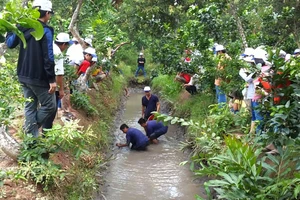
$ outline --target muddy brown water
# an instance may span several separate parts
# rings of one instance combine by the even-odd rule
[[[177,127],[170,126],[167,134],[159,138],[159,144],[151,144],[146,152],[141,152],[133,151],[126,147],[122,148],[114,147],[114,159],[108,164],[110,165],[106,176],[106,188],[102,198],[100,197],[97,199],[118,200],[194,200],[197,193],[200,196],[204,197],[203,186],[198,183],[194,178],[192,173],[187,166],[181,166],[180,163],[186,160],[187,156],[183,154],[180,150],[179,142],[176,136]],[[130,95],[125,105],[125,109],[120,124],[125,123],[130,127],[134,127],[144,131],[137,122],[141,115],[141,99],[143,94],[135,94]],[[117,128],[115,131],[116,142],[120,142],[125,143],[125,135]]]

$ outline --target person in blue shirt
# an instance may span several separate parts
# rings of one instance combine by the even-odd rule
[[[151,112],[155,111],[159,112],[160,108],[160,104],[159,100],[157,96],[153,94],[151,94],[151,90],[149,86],[145,86],[147,87],[144,87],[145,96],[142,97],[142,117],[147,120],[151,115]]]
[[[54,53],[53,52],[53,37],[54,29],[47,24],[53,14],[52,3],[48,0],[36,0],[32,3],[34,8],[38,8],[40,15],[39,19],[37,21],[43,26],[44,32],[43,36],[40,40],[36,40],[32,35],[33,29],[19,26],[17,27],[23,34],[27,44],[26,49],[20,38],[15,33],[9,32],[6,37],[6,43],[8,48],[15,48],[19,45],[19,55],[17,69],[17,73],[18,79],[22,86],[24,97],[32,101],[25,101],[25,123],[24,128],[26,134],[31,134],[35,137],[38,137],[40,128],[46,120],[56,112],[56,104],[55,93],[56,89]]]
[[[130,143],[132,144],[131,149],[141,151],[147,150],[147,146],[149,145],[149,141],[148,137],[144,135],[141,131],[135,128],[129,128],[126,124],[122,124],[120,127],[120,130],[124,133],[126,134],[126,138],[127,142],[125,144],[117,143],[116,146],[121,147],[126,147],[130,145]]]
[[[142,127],[144,127],[146,134],[150,141],[156,144],[158,143],[157,137],[158,139],[160,136],[166,134],[168,130],[168,126],[164,126],[162,122],[158,122],[155,120],[146,121],[144,118],[140,118],[138,122]]]

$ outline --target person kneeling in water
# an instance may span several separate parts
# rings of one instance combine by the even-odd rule
[[[126,144],[117,143],[116,146],[121,147],[125,147],[130,145],[130,143],[132,144],[131,149],[136,150],[146,150],[148,145],[149,145],[149,139],[139,130],[135,128],[129,128],[126,124],[122,124],[119,129],[123,131],[122,132],[126,134],[126,138],[127,142]]]
[[[166,134],[168,130],[168,126],[164,126],[162,122],[158,122],[155,120],[147,121],[143,118],[140,118],[138,121],[139,124],[143,127],[144,127],[146,134],[151,142],[152,142],[156,144],[158,143],[157,137],[158,139],[160,136]]]

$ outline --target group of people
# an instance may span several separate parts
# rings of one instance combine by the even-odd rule
[[[69,96],[72,91],[70,87],[71,80],[65,80],[64,75],[66,70],[65,65],[69,67],[73,67],[79,81],[81,76],[84,81],[85,86],[88,79],[88,72],[97,61],[96,51],[93,47],[92,42],[92,37],[88,37],[84,39],[80,38],[74,38],[70,40],[69,34],[64,32],[58,33],[54,39],[54,29],[47,25],[53,13],[51,0],[35,0],[32,5],[37,8],[40,14],[38,21],[44,28],[44,35],[40,40],[36,40],[31,33],[33,29],[21,27],[18,28],[24,35],[26,42],[26,49],[20,38],[12,32],[8,32],[6,36],[6,43],[8,48],[14,48],[20,45],[19,52],[19,56],[17,70],[18,79],[22,86],[24,97],[31,100],[25,102],[25,123],[24,130],[26,134],[31,134],[36,138],[39,134],[39,130],[41,126],[44,133],[47,129],[51,129],[61,100],[64,99],[63,104],[66,114],[73,110],[69,101]],[[98,81],[104,79],[105,74],[100,67],[91,75]],[[83,45],[80,45],[78,39],[83,40]],[[66,51],[66,57],[62,54]]]
[[[268,52],[262,47],[255,48],[246,48],[242,54],[240,58],[244,61],[247,67],[240,68],[239,73],[240,77],[245,81],[245,88],[241,91],[233,91],[231,94],[227,95],[221,90],[220,85],[223,84],[227,84],[221,78],[217,77],[215,80],[216,94],[218,103],[221,104],[227,103],[226,95],[232,98],[231,105],[230,105],[232,112],[237,113],[240,109],[243,101],[247,107],[251,111],[252,120],[250,132],[255,132],[259,133],[261,129],[260,123],[256,124],[256,122],[259,122],[263,120],[263,115],[259,112],[258,108],[261,103],[262,98],[270,92],[272,88],[287,87],[291,84],[288,80],[280,86],[272,86],[269,80],[267,80],[271,78],[272,67],[272,63],[268,62]],[[217,56],[219,56],[220,61],[217,67],[217,70],[223,70],[225,66],[221,60],[227,59],[231,59],[227,54],[224,45],[216,45],[215,49]],[[278,53],[279,58],[288,63],[292,54],[288,54],[281,49]],[[295,49],[293,56],[297,58],[300,54],[300,49]],[[280,99],[279,96],[274,96],[274,103],[279,103]],[[274,49],[273,53],[276,53]]]
[[[199,84],[198,86],[200,76],[196,73],[197,74],[190,74],[183,70],[183,71],[178,72],[175,77],[174,80],[182,84],[182,87],[185,88],[186,91],[192,95],[196,95],[199,88]],[[182,63],[186,65],[189,65],[192,61],[192,55],[198,55],[198,52],[193,52],[189,49],[188,49],[184,51],[184,55],[182,59]]]
[[[160,136],[165,134],[168,130],[168,126],[166,126],[161,122],[153,120],[153,116],[152,112],[157,111],[155,112],[160,112],[160,104],[159,100],[157,96],[151,93],[151,88],[147,85],[144,89],[145,94],[142,98],[142,117],[138,120],[138,124],[144,128],[146,134],[143,134],[139,129],[128,127],[127,123],[120,126],[121,131],[126,134],[126,138],[127,142],[123,144],[121,143],[117,143],[116,146],[121,147],[128,147],[131,143],[131,149],[136,150],[146,150],[148,145],[151,143],[157,144]]]

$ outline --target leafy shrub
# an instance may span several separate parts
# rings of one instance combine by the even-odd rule
[[[152,84],[153,88],[159,91],[161,91],[161,94],[169,99],[175,99],[179,94],[182,89],[180,84],[178,82],[174,81],[175,75],[174,76],[168,75],[161,75],[153,79]]]
[[[74,108],[79,109],[83,109],[86,113],[86,114],[90,116],[97,115],[99,114],[96,108],[90,103],[90,99],[88,95],[84,93],[77,91],[73,91],[72,95],[71,96],[71,102],[73,106],[74,104]]]
[[[53,129],[47,130],[45,133],[45,137],[41,137],[35,138],[30,135],[24,135],[23,142],[21,145],[21,152],[18,158],[21,166],[17,173],[29,179],[30,178],[34,180],[36,184],[41,184],[44,186],[44,190],[47,190],[51,185],[60,186],[58,181],[62,181],[67,172],[49,160],[47,154],[52,153],[58,152],[59,150],[63,150],[69,152],[75,156],[75,158],[79,158],[83,154],[87,154],[89,153],[88,149],[90,144],[94,141],[94,137],[91,130],[82,131],[82,127],[78,127],[78,121],[73,122],[67,123],[62,127],[59,125],[53,127]]]
[[[12,119],[13,118],[16,110],[20,109],[21,105],[23,104],[25,100],[22,95],[21,92],[21,87],[16,76],[15,71],[15,64],[6,64],[5,66],[1,67],[0,68],[0,97],[1,95],[0,102],[0,124],[3,123],[8,124],[11,118]]]
[[[218,194],[216,198],[220,199],[298,199],[300,194],[299,179],[299,163],[295,165],[295,163],[299,162],[299,158],[295,157],[297,151],[299,151],[299,148],[290,150],[287,149],[283,150],[279,149],[280,156],[271,155],[260,157],[261,150],[254,145],[245,142],[233,137],[226,137],[225,140],[226,146],[226,150],[221,154],[213,157],[208,160],[208,165],[202,165],[201,169],[195,171],[196,175],[202,176],[205,175],[213,176],[213,179],[205,183],[206,189],[210,200],[212,197],[208,187],[213,187]]]

